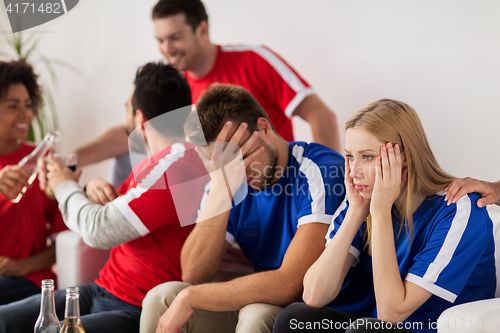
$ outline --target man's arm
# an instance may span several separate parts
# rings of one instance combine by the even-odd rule
[[[216,140],[211,146],[211,157],[200,148],[195,149],[204,162],[210,174],[212,185],[206,202],[198,219],[197,225],[188,237],[181,250],[181,265],[183,282],[192,284],[205,283],[213,278],[218,269],[223,256],[229,245],[225,240],[226,233],[232,202],[232,193],[235,193],[240,186],[245,170],[255,158],[261,154],[265,148],[261,146],[251,153],[249,150],[260,135],[256,130],[241,147],[240,152],[244,159],[237,158],[234,151],[247,128],[247,124],[241,123],[231,138],[228,145],[225,141],[233,122],[228,121],[219,134]]]
[[[236,311],[251,303],[267,303],[282,306],[286,306],[292,302],[300,300],[302,289],[302,281],[305,273],[309,267],[319,256],[324,248],[324,236],[328,228],[327,224],[311,223],[299,227],[286,253],[281,267],[276,270],[257,273],[238,278],[228,282],[204,284],[189,287],[185,289],[177,296],[169,309],[161,318],[159,322],[159,331],[165,328],[184,324],[177,322],[182,318],[186,318],[185,312],[196,308],[211,311]]]
[[[500,206],[500,181],[493,182],[482,181],[468,177],[463,179],[456,178],[446,189],[448,193],[445,197],[445,201],[448,201],[448,205],[457,202],[460,198],[468,193],[476,192],[480,194],[482,198],[477,201],[477,207],[483,207],[490,204],[495,204]]]
[[[78,166],[84,166],[102,161],[106,159],[122,155],[128,152],[128,136],[124,125],[120,125],[109,128],[99,136],[89,143],[76,149],[75,152],[78,157]]]
[[[88,199],[75,181],[67,181],[56,187],[55,196],[59,204],[59,208],[66,224],[69,229],[81,236],[85,243],[94,248],[109,249],[142,236],[112,202],[110,202],[104,206],[92,202]]]
[[[225,241],[226,232],[231,206],[231,202],[226,184],[221,170],[212,174],[213,184],[204,207],[199,217],[199,221],[184,243],[181,253],[181,258],[182,280],[187,283],[192,284],[196,284],[208,282],[214,277],[218,270],[224,254],[229,247],[229,243]]]
[[[245,305],[253,303],[265,303],[284,306],[301,299],[302,287],[302,281],[307,270],[321,254],[325,244],[324,237],[329,225],[318,223],[312,223],[299,227],[286,253],[280,268],[276,270],[252,274],[227,282],[194,286],[186,290],[188,304],[195,308],[213,311],[233,311],[241,309]]]
[[[303,101],[298,105],[293,114],[294,116],[298,116],[308,122],[311,127],[314,142],[322,144],[340,152],[340,142],[336,114],[327,107],[321,99],[315,94],[305,97]]]

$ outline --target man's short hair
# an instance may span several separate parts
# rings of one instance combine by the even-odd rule
[[[138,109],[141,110],[147,120],[150,120],[168,112],[192,105],[191,91],[188,83],[183,74],[176,70],[173,66],[161,63],[148,63],[137,70],[136,76],[134,81],[135,89],[132,99],[132,105],[134,116]],[[154,121],[150,122],[155,129],[167,134],[171,134],[184,137],[183,127],[178,124],[184,124],[189,114],[190,108],[187,112],[172,112],[171,128],[156,128]]]
[[[8,91],[10,85],[15,84],[23,84],[27,90],[33,105],[32,111],[36,116],[42,105],[42,94],[41,89],[37,82],[38,77],[34,72],[33,67],[24,59],[17,60],[8,62],[0,61],[0,99],[4,98]]]
[[[199,99],[196,105],[197,112],[191,113],[185,125],[185,132],[190,142],[196,145],[201,146],[207,143],[214,142],[226,122],[231,121],[237,125],[243,122],[247,123],[249,132],[257,131],[257,122],[260,117],[265,118],[270,122],[269,117],[257,100],[245,89],[238,86],[227,84],[213,84],[202,95]]]
[[[183,13],[186,17],[186,23],[192,27],[194,32],[202,21],[208,22],[208,16],[206,12],[205,8],[203,4],[200,0],[160,0],[154,7],[152,13],[152,20],[164,18]]]

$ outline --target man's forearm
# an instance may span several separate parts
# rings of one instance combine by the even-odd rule
[[[327,146],[333,149],[338,152],[341,152],[340,147],[340,139],[336,117],[334,113],[330,111],[330,114],[326,117],[319,119],[315,122],[310,123],[313,138],[313,142],[319,143],[323,145]]]
[[[108,249],[119,245],[134,239],[141,237],[141,234],[132,226],[115,205],[111,202],[104,206],[91,202],[85,195],[76,182],[72,181],[67,181],[59,186],[56,190],[55,195],[58,202],[60,210],[66,225],[71,230],[81,236],[85,243],[94,248]]]
[[[228,282],[204,284],[190,287],[185,290],[182,296],[184,303],[192,308],[213,311],[237,311],[248,304],[255,303],[266,303],[285,307],[295,301],[299,301],[302,290],[302,276],[293,278],[290,273],[283,272],[279,270],[270,271],[257,273],[235,279]]]
[[[204,283],[210,281],[216,273],[218,269],[224,253],[227,248],[225,239],[227,227],[231,206],[231,202],[224,182],[218,187],[214,185],[211,190],[201,214],[199,220],[194,229],[188,237],[181,251],[181,265],[184,282],[192,284]]]
[[[293,114],[307,121],[311,127],[314,142],[327,146],[339,152],[341,151],[340,143],[340,139],[337,122],[337,118],[334,112],[315,94],[306,97],[297,107]]]
[[[76,149],[75,152],[78,157],[78,165],[80,167],[102,161],[106,159],[122,155],[128,152],[128,137],[124,125],[118,125],[108,129],[95,139],[89,143]]]

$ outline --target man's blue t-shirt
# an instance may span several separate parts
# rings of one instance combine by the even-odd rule
[[[344,177],[344,159],[340,154],[329,148],[316,143],[290,142],[288,161],[286,169],[281,177],[276,183],[261,191],[257,192],[248,187],[248,193],[244,200],[232,209],[229,218],[226,238],[229,242],[236,241],[249,261],[253,263],[256,271],[276,270],[280,267],[287,249],[299,226],[316,222],[329,224],[335,211],[342,201],[345,194]]]
[[[416,323],[410,328],[416,332],[436,332],[436,321],[440,314],[449,307],[468,302],[494,297],[496,285],[492,223],[485,208],[478,208],[476,203],[480,196],[474,193],[464,196],[455,204],[448,206],[444,199],[445,191],[428,197],[413,215],[413,237],[410,243],[409,233],[401,229],[401,220],[393,216],[395,246],[401,278],[422,287],[433,294],[429,299],[404,321]],[[364,264],[359,269],[371,267],[371,258],[362,246],[365,227],[363,225],[352,243],[350,252]],[[340,225],[347,210],[344,206],[343,212],[335,216],[336,224]],[[335,227],[330,227],[327,239],[335,236]],[[377,318],[376,307],[373,307],[370,317]],[[353,299],[362,299],[362,295],[353,294]]]

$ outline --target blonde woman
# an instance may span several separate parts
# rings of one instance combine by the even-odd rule
[[[480,196],[475,193],[466,195],[453,204],[447,205],[445,189],[454,178],[440,168],[431,150],[422,125],[415,111],[407,105],[395,100],[383,99],[369,105],[356,113],[346,124],[346,199],[337,212],[326,236],[327,245],[323,253],[305,274],[303,299],[307,305],[295,304],[284,310],[277,319],[274,332],[301,331],[291,328],[290,323],[307,323],[309,317],[336,298],[345,283],[350,282],[345,278],[361,263],[365,263],[364,267],[371,267],[371,272],[358,270],[359,274],[373,274],[373,283],[376,306],[372,309],[370,317],[353,321],[351,315],[330,309],[328,317],[331,331],[344,332],[380,332],[389,331],[412,332],[436,332],[436,321],[442,311],[453,305],[493,297],[496,285],[492,223],[485,209],[477,207],[476,203]],[[352,293],[352,303],[359,302],[363,295]],[[306,332],[322,331],[326,326],[308,329],[303,325]]]

